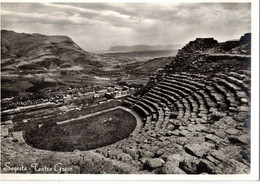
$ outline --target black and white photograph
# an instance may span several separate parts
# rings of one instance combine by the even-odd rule
[[[253,78],[260,74],[251,72],[259,67],[259,58],[252,56],[260,50],[254,49],[252,43],[258,40],[257,32],[252,34],[253,21],[252,16],[253,1],[221,2],[177,2],[173,1],[129,2],[15,2],[1,1],[1,8],[1,176],[4,180],[17,175],[21,179],[27,176],[49,175],[67,178],[81,176],[118,176],[135,176],[157,177],[169,176],[173,179],[180,176],[216,176],[238,175],[245,178],[256,171],[252,169],[253,159],[257,155],[252,153],[253,148],[259,149],[259,141],[252,136],[258,135],[259,120],[251,114],[259,115],[257,103],[260,99],[255,95]]]

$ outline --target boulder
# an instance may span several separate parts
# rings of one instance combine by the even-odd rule
[[[227,160],[226,159],[224,152],[220,150],[213,150],[211,153],[212,156],[218,160],[221,161]]]
[[[191,137],[192,135],[190,134],[192,133],[186,130],[181,130],[183,131],[180,131],[179,135],[182,136],[187,137]]]
[[[117,155],[117,159],[123,162],[130,162],[132,159],[132,157],[128,154],[125,153],[121,153]]]
[[[228,125],[232,127],[235,127],[237,123],[237,121],[236,121],[230,116],[226,116],[220,119],[220,120],[215,123],[215,124],[219,126],[219,128],[226,128],[227,124]]]
[[[155,159],[151,159],[147,160],[146,164],[149,168],[154,169],[160,167],[162,167],[165,162],[163,159],[159,158],[153,158]]]
[[[234,143],[249,144],[250,142],[250,135],[246,134],[244,134],[240,136],[231,136],[228,138],[230,142]]]
[[[180,169],[181,169],[188,174],[196,174],[197,172],[197,165],[199,164],[199,160],[184,160],[182,161],[181,161],[179,165]]]
[[[237,114],[234,119],[237,121],[242,122],[244,122],[248,115],[248,113],[246,112],[241,112],[237,113]]]
[[[187,174],[177,166],[176,165],[175,163],[170,162],[166,162],[162,168],[162,174]]]
[[[229,174],[249,174],[250,172],[250,168],[244,164],[234,159],[231,159],[224,162],[220,165],[219,166],[222,173]],[[218,171],[219,173],[221,172],[219,171]]]
[[[217,136],[212,134],[209,134],[205,136],[205,140],[207,141],[211,141],[211,142],[219,144],[223,139],[221,139],[221,138]]]
[[[225,132],[228,134],[233,135],[237,135],[239,132],[240,131],[234,128],[229,128],[231,129],[227,129]]]
[[[175,126],[174,125],[170,125],[166,128],[169,130],[174,130],[175,128]]]
[[[240,106],[239,109],[240,112],[249,112],[250,110],[251,109],[247,106]]]
[[[171,135],[179,136],[180,132],[179,130],[175,130],[171,132],[173,134]]]
[[[216,136],[217,136],[224,139],[225,137],[226,139],[227,134],[225,133],[225,129],[218,129],[220,130],[215,130],[215,132],[214,132]]]
[[[207,142],[205,142],[201,144],[189,144],[184,147],[186,152],[191,154],[197,157],[198,157],[202,158],[208,151],[215,147],[215,145]]]
[[[200,131],[206,133],[211,134],[215,133],[215,130],[214,130],[210,128],[206,128],[206,127]]]
[[[139,161],[143,164],[144,164],[151,158],[140,158]]]
[[[149,151],[141,150],[140,152],[140,156],[143,157],[153,158],[155,155],[155,154]]]
[[[244,123],[239,123],[236,125],[236,129],[241,130],[243,130],[244,126]]]
[[[212,156],[208,156],[205,158],[214,164],[217,165],[221,163],[221,162]]]
[[[156,155],[159,157],[164,154],[165,150],[163,149],[159,149],[158,151],[157,149]]]
[[[176,164],[177,165],[179,165],[179,162],[183,160],[184,158],[182,155],[178,154],[171,154],[173,155],[168,155],[170,156],[166,157],[166,161],[168,162],[172,162]]]
[[[183,146],[184,145],[190,142],[188,140],[186,137],[179,137],[176,139],[176,143]]]
[[[214,174],[214,171],[215,165],[209,161],[205,160],[201,160],[197,166],[197,172],[198,174],[203,173]]]
[[[72,159],[71,157],[70,162],[74,165],[76,165],[84,158],[79,155],[74,155],[76,154],[72,155]]]
[[[136,160],[137,159],[139,158],[139,151],[140,150],[136,149],[125,148],[124,151],[125,153],[129,154],[132,158]]]

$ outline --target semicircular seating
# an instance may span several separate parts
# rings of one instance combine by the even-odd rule
[[[140,133],[120,142],[116,143],[117,149],[124,150],[130,147],[134,150],[138,150],[139,158],[132,158],[131,163],[134,163],[142,169],[145,164],[142,159],[145,158],[165,158],[160,153],[164,155],[178,153],[190,159],[206,160],[206,163],[214,164],[219,167],[224,168],[221,164],[223,161],[218,157],[217,153],[224,151],[228,158],[232,158],[236,159],[236,156],[230,156],[230,150],[239,148],[236,144],[245,145],[248,130],[242,128],[247,126],[250,116],[250,73],[241,70],[235,72],[210,74],[209,76],[192,74],[186,72],[170,73],[165,73],[160,81],[146,93],[141,96],[130,96],[124,100],[132,105],[126,107],[134,109],[145,121],[145,125]],[[201,153],[191,145],[201,146],[200,152],[210,154],[205,158],[197,154]],[[239,164],[245,168],[245,160],[242,164],[239,160]],[[208,145],[213,146],[209,150]],[[243,137],[240,140],[239,136]],[[181,165],[178,166],[183,169]]]
[[[249,97],[250,79],[245,71],[237,71],[239,72],[221,73],[217,73],[211,76],[191,74],[186,72],[174,73],[166,73],[161,81],[142,96],[138,97],[130,96],[125,100],[126,104],[131,104],[134,109],[139,112],[140,116],[147,120],[147,117],[149,117],[150,124],[155,124],[156,129],[160,128],[164,130],[171,119],[176,120],[182,120],[187,121],[194,118],[199,123],[207,123],[209,115],[218,113],[231,115],[235,116],[239,111],[248,112],[250,103]]]

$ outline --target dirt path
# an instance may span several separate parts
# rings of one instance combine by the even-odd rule
[[[138,133],[142,128],[144,125],[142,121],[142,118],[134,111],[125,107],[120,106],[116,106],[118,107],[114,107],[109,109],[104,110],[94,113],[83,116],[77,117],[78,118],[73,118],[68,120],[57,122],[56,123],[56,124],[61,125],[61,124],[70,123],[74,121],[83,119],[94,116],[107,112],[112,111],[117,109],[121,109],[126,111],[130,113],[136,118],[137,124],[136,128],[135,129],[132,133],[134,135]]]
[[[112,108],[104,110],[94,113],[83,116],[82,116],[75,118],[74,118],[67,120],[59,122],[57,122],[55,123],[59,125],[62,124],[69,123],[74,121],[83,119],[94,116],[107,112],[114,110],[119,108],[120,107],[116,107]]]

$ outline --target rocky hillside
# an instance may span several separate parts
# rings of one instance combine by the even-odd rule
[[[75,66],[81,67],[87,65],[96,65],[99,64],[93,61],[93,56],[89,53],[80,48],[72,39],[66,36],[49,36],[38,34],[33,34],[17,33],[13,31],[2,30],[1,33],[2,38],[1,40],[2,70],[47,70],[54,70],[60,68],[76,67]]]

